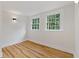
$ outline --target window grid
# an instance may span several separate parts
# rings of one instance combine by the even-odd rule
[[[59,30],[60,28],[60,14],[54,14],[56,15],[51,15],[47,16],[47,29],[52,30]]]
[[[32,29],[39,29],[39,18],[34,18],[36,19],[32,19]]]

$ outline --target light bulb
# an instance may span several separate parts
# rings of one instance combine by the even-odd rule
[[[17,21],[16,20],[12,20],[12,23],[17,23]]]
[[[12,21],[13,23],[17,23],[16,18],[17,17],[13,17]]]

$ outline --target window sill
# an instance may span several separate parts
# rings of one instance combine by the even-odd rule
[[[57,32],[60,31],[58,32],[63,31],[63,29],[57,30],[50,30],[46,29],[46,31],[52,31]]]

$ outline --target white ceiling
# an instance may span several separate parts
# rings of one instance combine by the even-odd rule
[[[4,1],[6,2],[2,2],[5,9],[6,10],[10,11],[8,12],[13,12],[18,14],[22,14],[28,16],[36,14],[42,12],[55,9],[56,8],[57,8],[61,7],[65,5],[69,5],[73,4],[72,0],[71,2],[65,1],[12,1],[14,2],[10,1]]]

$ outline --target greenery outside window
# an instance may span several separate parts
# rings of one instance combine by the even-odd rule
[[[53,14],[55,15],[51,15],[47,16],[47,29],[50,30],[60,30],[60,14]]]
[[[39,18],[34,18],[36,19],[32,19],[32,29],[38,30],[39,28]]]

